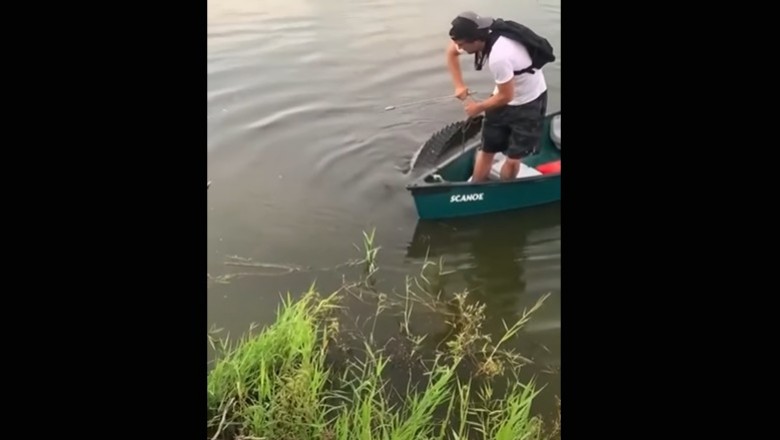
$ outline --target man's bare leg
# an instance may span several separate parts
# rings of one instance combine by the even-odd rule
[[[479,182],[488,180],[488,178],[493,161],[494,153],[487,153],[483,151],[479,150],[477,153],[475,161],[474,169],[472,177],[472,182]]]
[[[520,158],[514,159],[507,157],[501,169],[500,174],[501,180],[511,180],[515,179],[519,171],[520,167]]]

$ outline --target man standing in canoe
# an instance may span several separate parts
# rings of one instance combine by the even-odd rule
[[[547,101],[547,86],[541,66],[555,59],[550,43],[526,27],[512,21],[480,16],[473,12],[463,12],[454,19],[449,33],[451,40],[446,51],[447,63],[455,88],[455,96],[464,101],[466,114],[470,117],[485,113],[482,132],[482,144],[477,154],[472,181],[487,181],[495,153],[503,152],[507,157],[500,174],[502,180],[514,179],[518,174],[521,159],[537,152],[542,134],[543,119],[546,113]],[[469,98],[468,90],[463,80],[458,57],[463,53],[473,54],[475,58],[475,68],[480,71],[485,60],[496,84],[493,94],[482,102],[476,102]]]

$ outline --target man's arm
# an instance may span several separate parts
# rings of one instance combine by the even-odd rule
[[[448,68],[452,78],[455,89],[455,95],[460,99],[464,99],[468,94],[468,89],[464,83],[460,66],[459,59],[460,52],[459,51],[456,44],[451,40],[446,51],[446,56]]]
[[[497,93],[483,101],[478,101],[468,100],[465,106],[465,110],[468,116],[472,117],[491,109],[503,106],[509,103],[512,99],[514,92],[514,81],[512,79],[502,84],[498,84],[498,89]]]
[[[505,106],[513,99],[514,93],[514,81],[512,77],[511,79],[502,84],[497,84],[497,93],[486,99],[477,103],[479,109],[479,113],[495,108]]]

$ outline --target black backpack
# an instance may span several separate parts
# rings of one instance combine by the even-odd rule
[[[525,73],[532,74],[546,64],[556,60],[552,45],[544,38],[540,36],[526,26],[510,20],[504,20],[499,18],[494,21],[490,28],[491,32],[482,54],[475,54],[475,66],[476,70],[481,70],[484,60],[489,54],[495,41],[501,36],[507,37],[522,44],[528,52],[532,60],[532,65],[522,70],[514,71],[515,76]]]

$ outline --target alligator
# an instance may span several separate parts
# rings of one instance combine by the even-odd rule
[[[411,159],[408,172],[415,173],[427,171],[435,167],[464,149],[467,142],[477,137],[481,133],[483,114],[478,116],[450,124],[433,134],[417,151]]]

